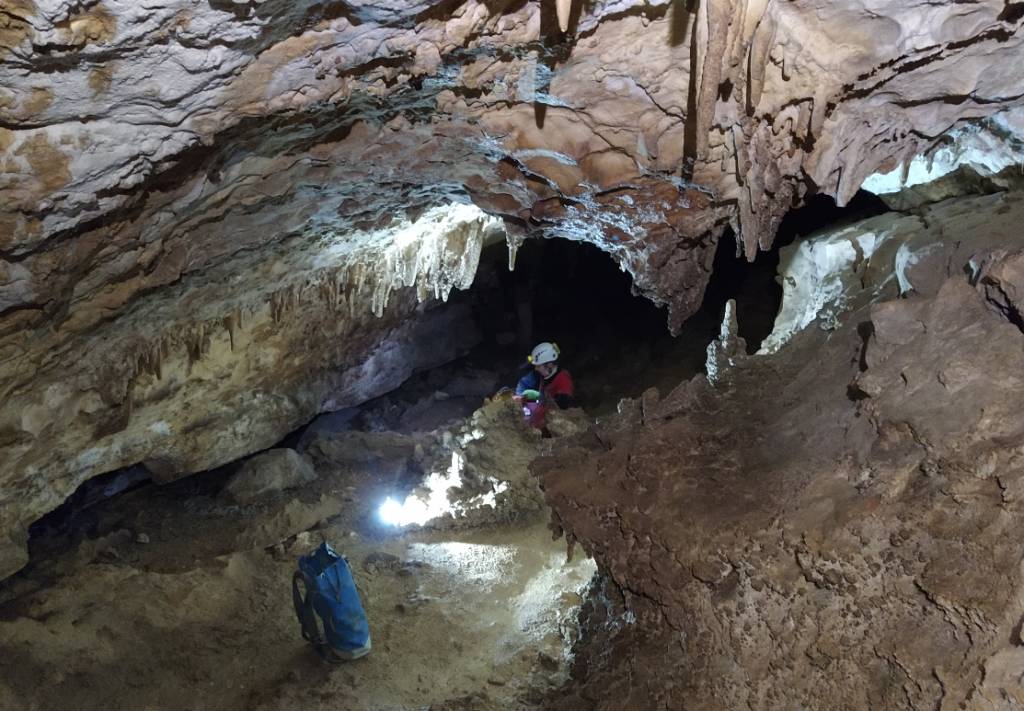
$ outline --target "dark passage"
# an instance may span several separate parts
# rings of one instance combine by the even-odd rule
[[[877,195],[860,190],[846,207],[838,207],[833,199],[825,195],[816,195],[809,198],[805,205],[788,213],[782,221],[771,249],[758,254],[754,262],[748,263],[745,259],[736,257],[737,249],[735,234],[729,229],[720,240],[713,265],[713,274],[707,288],[701,310],[686,326],[693,331],[702,319],[712,319],[716,330],[728,299],[736,299],[739,335],[746,340],[749,354],[756,352],[762,342],[771,332],[781,304],[782,290],[777,275],[781,249],[824,228],[837,229],[851,223],[890,211]]]
[[[500,244],[486,251],[474,288],[461,297],[471,299],[484,335],[484,343],[471,357],[491,360],[505,383],[513,384],[526,355],[538,341],[556,342],[562,351],[561,364],[570,370],[577,382],[579,404],[587,409],[610,410],[621,397],[636,395],[657,382],[667,368],[679,374],[700,372],[707,335],[688,332],[676,340],[667,333],[665,311],[643,297],[632,295],[632,276],[621,270],[611,257],[594,246],[560,239],[540,240],[527,240],[519,250],[515,271],[508,272],[506,248]]]
[[[433,429],[459,417],[465,417],[502,386],[512,386],[527,369],[525,359],[534,345],[543,341],[555,342],[561,350],[560,364],[571,372],[577,387],[577,404],[594,417],[612,412],[621,398],[638,396],[649,387],[658,387],[663,393],[704,370],[707,346],[718,334],[726,300],[737,299],[741,333],[753,353],[772,327],[782,293],[774,279],[779,256],[775,250],[761,255],[753,264],[735,256],[735,241],[730,232],[724,236],[716,256],[715,271],[701,308],[685,324],[678,338],[668,334],[666,310],[633,293],[631,275],[620,269],[611,256],[590,244],[558,239],[529,239],[520,247],[514,271],[509,271],[507,246],[498,243],[484,250],[472,289],[451,294],[450,303],[471,306],[482,337],[479,345],[465,357],[447,365],[414,375],[399,389],[359,408],[335,415],[341,426],[359,429],[407,431]],[[475,389],[466,393],[465,384],[472,383]]]
[[[775,283],[776,252],[765,254],[752,264],[735,257],[735,241],[729,233],[718,250],[714,275],[701,309],[686,322],[678,338],[668,334],[665,309],[632,292],[632,276],[620,269],[610,256],[592,245],[559,239],[527,240],[520,249],[514,272],[508,272],[506,248],[498,244],[485,252],[474,288],[456,298],[472,300],[485,341],[469,358],[497,366],[504,383],[514,384],[518,367],[535,342],[555,341],[562,350],[562,361],[577,380],[579,404],[595,415],[612,410],[620,398],[637,396],[652,385],[665,390],[703,371],[708,343],[717,335],[726,300],[736,298],[741,310],[740,327],[753,352],[771,329],[782,292]]]

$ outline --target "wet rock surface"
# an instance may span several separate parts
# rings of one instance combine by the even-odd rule
[[[1021,261],[1019,232],[1004,232],[1004,249],[992,251],[986,222],[979,216],[976,228],[937,248],[949,272],[933,287],[900,299],[893,279],[876,293],[870,281],[861,285],[828,328],[807,327],[774,356],[747,359],[714,388],[701,376],[665,394],[648,393],[534,465],[555,512],[553,525],[590,553],[614,582],[606,611],[591,608],[587,639],[578,649],[574,688],[565,693],[558,708],[816,708],[1014,708],[1024,700],[1024,686],[1008,670],[1022,655],[1018,630],[1024,611],[1019,530],[1024,514],[1018,492],[1024,436],[1018,412],[1024,384],[1024,336],[1014,318]],[[974,258],[985,267],[972,279],[964,252],[976,236]],[[1017,202],[1008,217],[1022,219]]]

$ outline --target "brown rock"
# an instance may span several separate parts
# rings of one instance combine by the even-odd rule
[[[840,321],[837,331],[808,330],[772,359],[753,359],[719,390],[702,391],[699,379],[683,385],[642,420],[630,409],[602,424],[610,433],[599,447],[582,434],[534,464],[561,529],[593,553],[611,588],[619,588],[631,631],[609,635],[609,621],[594,619],[577,651],[574,681],[555,708],[683,708],[857,708],[922,708],[994,698],[1007,673],[1018,649],[1019,599],[1024,586],[1015,531],[1024,523],[1024,511],[991,472],[1017,472],[1020,455],[1019,403],[1024,393],[1022,334],[1001,309],[990,309],[984,295],[960,275],[951,277],[933,294],[861,308]],[[874,329],[860,383],[875,378],[870,398],[852,403],[841,386],[863,366],[849,361],[844,345],[869,310]],[[992,273],[1011,275],[1017,257],[1008,253],[991,264]],[[921,469],[926,458],[935,470],[926,478]]]

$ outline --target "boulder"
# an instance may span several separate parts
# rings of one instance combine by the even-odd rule
[[[414,458],[417,440],[412,437],[392,432],[371,432],[349,431],[335,434],[320,432],[311,442],[306,452],[316,462],[336,467],[376,471],[381,468],[403,468],[409,460]]]
[[[294,450],[286,448],[276,448],[261,453],[247,460],[224,488],[224,493],[235,501],[241,504],[253,503],[268,494],[310,483],[317,479],[317,475],[310,462]]]

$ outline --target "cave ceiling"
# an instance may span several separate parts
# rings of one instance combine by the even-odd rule
[[[632,274],[637,291],[667,308],[674,331],[699,306],[718,239],[731,226],[747,259],[770,246],[782,215],[814,191],[848,201],[869,175],[892,170],[932,145],[952,128],[1024,104],[1024,3],[995,0],[939,3],[921,0],[691,0],[535,2],[228,0],[5,0],[0,14],[0,390],[6,402],[0,428],[5,490],[0,496],[0,525],[20,552],[31,517],[52,508],[86,477],[137,461],[165,462],[167,472],[193,471],[254,450],[339,399],[309,397],[260,435],[206,457],[174,455],[183,447],[197,448],[196,430],[236,420],[239,409],[266,420],[251,399],[186,417],[183,401],[206,402],[217,379],[221,404],[261,387],[272,401],[284,387],[324,387],[307,372],[324,373],[349,356],[310,343],[310,326],[343,303],[352,323],[330,322],[331,335],[372,350],[375,340],[364,310],[392,328],[416,308],[412,300],[381,306],[380,285],[418,284],[420,297],[470,283],[480,245],[494,237],[495,224],[483,216],[444,226],[444,238],[429,245],[430,259],[395,241],[401,227],[448,203],[474,204],[502,223],[510,247],[527,237],[562,237],[597,244]],[[188,430],[191,439],[157,447],[144,438]],[[24,562],[20,553],[0,553],[0,573]],[[192,367],[210,351],[215,355],[206,375]],[[306,300],[304,327],[287,315]],[[274,338],[291,365],[266,353]],[[323,252],[337,255],[325,282]]]
[[[708,246],[726,223],[737,229],[748,256],[770,244],[781,215],[811,189],[846,201],[870,173],[897,165],[961,121],[990,115],[1021,100],[1021,4],[998,0],[964,3],[878,1],[575,2],[568,32],[559,31],[554,2],[113,2],[14,2],[8,2],[0,35],[3,87],[0,97],[0,147],[5,152],[0,252],[7,261],[1,293],[5,333],[39,324],[88,326],[112,312],[88,303],[117,284],[119,309],[140,293],[290,235],[337,232],[386,223],[397,214],[450,200],[471,201],[525,231],[597,242],[630,270],[644,294],[672,307],[675,325],[692,311],[706,273]]]

